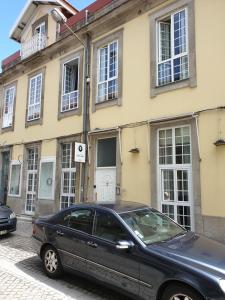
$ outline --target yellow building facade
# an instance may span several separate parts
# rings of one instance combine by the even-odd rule
[[[225,93],[222,74],[225,44],[221,38],[224,19],[225,4],[223,0],[135,1],[108,1],[98,0],[85,10],[79,12],[69,6],[55,1],[46,5],[41,2],[36,6],[30,1],[12,30],[11,37],[21,42],[21,53],[19,57],[11,57],[2,62],[3,70],[0,77],[2,115],[0,140],[1,152],[1,201],[7,202],[15,211],[22,223],[40,215],[50,214],[75,202],[90,201],[98,202],[126,200],[146,203],[163,212],[188,229],[203,233],[220,240],[224,240],[225,232],[224,178],[225,158]],[[67,20],[67,25],[75,31],[79,39],[72,35],[65,25],[58,25],[49,12],[56,7]],[[79,142],[87,144],[86,163],[76,162],[75,148]],[[35,48],[31,48],[31,39]]]

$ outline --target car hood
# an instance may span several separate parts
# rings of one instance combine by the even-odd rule
[[[0,220],[1,218],[5,218],[9,217],[9,216],[11,213],[12,212],[11,209],[10,209],[6,206],[0,206]]]
[[[214,273],[215,275],[225,277],[225,245],[204,236],[198,235],[192,232],[187,232],[184,236],[175,238],[167,242],[163,242],[148,246],[149,249],[153,249],[169,258],[171,258],[177,262],[185,263],[187,265],[191,267],[204,270],[208,272]]]

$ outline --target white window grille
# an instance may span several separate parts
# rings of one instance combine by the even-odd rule
[[[13,120],[14,101],[15,97],[15,86],[8,88],[5,91],[4,101],[3,116],[3,122],[2,127],[4,128],[12,126]]]
[[[191,151],[191,134],[189,126],[182,126],[184,127],[179,127],[164,129],[160,129],[158,132],[158,170],[159,178],[158,191],[161,209],[163,213],[164,213],[174,220],[188,229],[193,229],[192,202],[192,174]]]
[[[157,31],[158,41],[157,43],[158,47],[157,51],[158,55],[157,82],[157,85],[160,86],[164,85],[181,80],[189,78],[189,69],[188,46],[188,39],[187,8],[182,10],[168,16],[161,20],[157,22]]]
[[[108,100],[112,100],[118,98],[118,41],[114,41],[114,42],[108,44],[98,50],[98,67],[97,98],[97,103],[100,103]]]
[[[37,186],[38,166],[38,149],[39,148],[35,147],[33,148],[27,149],[27,153],[28,157],[27,162],[27,176],[26,195],[26,201],[25,212],[28,214],[33,214],[35,210],[35,203],[37,192]]]
[[[79,83],[79,59],[77,58],[65,63],[63,66],[63,86],[62,91],[61,108],[61,112],[63,112],[71,110],[78,108],[79,90],[78,91]]]
[[[61,174],[61,187],[60,204],[60,208],[63,209],[75,203],[75,198],[76,176],[76,172],[75,163],[73,159],[74,150],[73,143],[64,143],[66,144],[62,144],[61,168],[62,169]]]
[[[42,74],[39,74],[35,76],[31,78],[30,77],[29,86],[29,91],[28,106],[27,121],[32,121],[40,118],[41,105],[42,83]]]

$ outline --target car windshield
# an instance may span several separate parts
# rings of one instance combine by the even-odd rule
[[[177,236],[185,234],[187,231],[178,225],[169,218],[162,214],[156,211],[149,209],[141,209],[143,210],[132,211],[120,214],[121,217],[136,235],[146,244],[150,244],[158,242],[163,242],[172,239]]]

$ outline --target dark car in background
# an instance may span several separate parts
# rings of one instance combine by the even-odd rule
[[[78,273],[115,288],[134,298],[150,300],[225,300],[225,245],[186,230],[161,213],[140,203],[126,202],[121,201],[115,204],[80,204],[72,206],[52,216],[35,220],[33,228],[33,237],[45,271],[49,277],[54,278],[60,276],[64,270]]]
[[[8,206],[4,205],[0,202],[0,236],[4,235],[10,232],[12,232],[16,230],[17,220],[15,213],[11,210]]]

